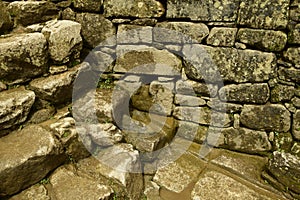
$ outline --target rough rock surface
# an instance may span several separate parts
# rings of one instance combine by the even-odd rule
[[[11,195],[39,181],[49,173],[52,170],[59,166],[65,159],[61,145],[58,142],[49,131],[39,126],[28,126],[19,132],[14,132],[0,139],[0,153],[1,151],[0,160],[0,177],[1,181],[0,190],[1,191],[0,196]],[[23,142],[25,141],[35,141],[33,142]]]
[[[295,90],[294,86],[290,86],[279,84],[277,85],[275,85],[275,87],[271,89],[271,97],[270,101],[272,102],[276,102],[289,101],[294,96],[294,92]]]
[[[276,64],[276,58],[274,54],[270,53],[266,53],[258,51],[252,50],[240,50],[232,48],[210,47],[202,45],[198,46],[204,50],[200,52],[195,52],[193,45],[185,45],[183,48],[184,55],[188,58],[193,58],[194,55],[198,57],[188,61],[193,62],[185,67],[185,71],[188,77],[195,80],[201,80],[205,79],[206,82],[215,82],[226,81],[242,83],[245,82],[260,82],[268,80],[274,75]]]
[[[297,83],[300,83],[300,69],[292,68],[294,67],[288,68],[281,67],[280,69],[279,67],[278,74],[280,79],[287,81],[293,81]]]
[[[241,113],[241,117],[240,119],[242,124],[249,128],[255,129],[258,130],[275,131],[282,132],[287,132],[290,128],[291,124],[290,113],[285,107],[279,104],[271,104],[262,106],[254,105],[244,105],[243,109]]]
[[[210,1],[176,0],[171,0],[167,2],[167,18],[189,18],[196,21],[222,21],[229,22],[237,20],[237,9],[239,5],[239,1],[235,0],[233,1],[219,0],[214,2]]]
[[[7,10],[6,6],[1,0],[0,5],[0,34],[2,34],[8,31],[12,28],[13,24],[13,21],[12,23],[11,17],[8,11]]]
[[[76,200],[85,199],[90,199],[109,200],[113,193],[113,191],[110,186],[106,185],[107,184],[102,183],[96,179],[92,179],[83,175],[80,176],[76,170],[70,165],[68,170],[68,166],[63,166],[59,168],[51,175],[50,180],[52,191],[55,195],[57,199],[72,199]]]
[[[105,18],[101,15],[100,14],[86,13],[79,13],[77,14],[76,15],[76,21],[81,24],[82,30],[82,35],[85,43],[90,47],[94,48],[100,44],[100,43],[109,38],[109,42],[114,40],[114,36],[116,33],[116,29],[112,23],[112,22]]]
[[[297,24],[288,34],[288,43],[291,44],[298,44],[299,46],[300,42],[300,24]],[[300,20],[300,17],[299,18]]]
[[[118,26],[117,43],[120,44],[139,44],[139,45],[143,43],[150,44],[152,44],[152,30],[153,28],[149,26],[142,26],[127,24],[123,24]]]
[[[299,56],[300,52],[300,47],[290,47],[292,48],[288,48],[286,52],[284,52],[284,57],[292,63],[298,65],[300,65],[300,60]]]
[[[219,129],[217,128],[209,130],[207,134],[207,143],[213,145],[239,151],[250,153],[265,152],[271,150],[271,145],[268,139],[268,136],[266,132],[262,131],[257,131],[249,129],[243,128],[238,128],[236,129],[231,127],[229,128]]]
[[[154,29],[153,35],[154,39],[155,42],[164,43],[188,43],[186,42],[193,43],[201,43],[204,38],[209,34],[209,30],[207,26],[206,25],[202,23],[182,22],[160,22],[162,23],[157,23]]]
[[[198,95],[208,97],[215,97],[217,94],[218,90],[218,86],[213,84],[203,83],[190,80],[186,80],[184,81],[180,80],[176,82],[176,94],[180,94],[194,96]]]
[[[193,107],[202,106],[206,104],[206,101],[203,99],[198,97],[192,96],[183,95],[179,94],[176,94],[174,99],[174,103],[177,105],[184,106],[189,106]]]
[[[116,64],[114,68],[115,72],[126,72],[130,71],[132,73],[141,74],[146,75],[144,74],[155,75],[180,75],[180,71],[182,67],[182,63],[180,59],[166,50],[160,50],[150,47],[143,46],[117,45],[117,57]]]
[[[250,0],[248,1],[244,1],[240,3],[238,22],[239,25],[245,25],[249,27],[255,28],[272,29],[283,29],[287,26],[288,22],[288,14],[289,0],[275,0],[277,1],[269,0]]]
[[[230,47],[234,46],[236,37],[236,34],[238,29],[236,28],[235,28],[216,27],[212,28],[206,41],[209,45],[226,47]]]
[[[33,200],[37,199],[42,200],[51,200],[50,195],[49,197],[48,192],[44,185],[40,184],[35,184],[37,185],[33,185],[33,186],[10,198],[10,200]]]
[[[82,11],[96,12],[100,12],[100,9],[103,3],[103,0],[74,0],[73,2],[74,8],[79,10]]]
[[[296,139],[300,140],[300,110],[297,110],[296,113],[293,114],[293,118],[292,131],[293,135]]]
[[[61,103],[66,102],[71,100],[72,94],[73,81],[75,80],[80,65],[77,66],[64,73],[59,74],[47,77],[37,78],[30,82],[30,88],[35,91],[36,95],[40,98],[55,103]]]
[[[295,192],[299,194],[300,192],[299,184],[300,182],[300,173],[299,168],[300,170],[300,165],[299,158],[288,153],[281,152],[275,151],[272,157],[269,161],[268,166],[267,166],[270,173],[281,183],[290,190]]]
[[[237,40],[243,43],[253,47],[268,51],[282,51],[284,48],[287,42],[287,36],[284,32],[271,30],[255,29],[243,28],[238,31],[237,38]]]
[[[60,63],[64,63],[69,62],[71,58],[75,59],[79,57],[82,46],[82,39],[80,34],[81,30],[81,24],[68,20],[60,20],[58,21],[52,21],[48,22],[46,26],[42,29],[42,33],[44,34],[48,41],[49,45],[49,52],[52,59],[56,62]]]
[[[32,33],[28,34],[22,34],[9,36],[0,38],[0,79],[11,82],[22,82],[30,78],[35,76],[40,75],[46,71],[47,67],[46,65],[47,61],[47,55],[46,51],[47,47],[47,42],[43,34],[39,33]]]
[[[234,102],[243,103],[251,103],[262,104],[267,102],[269,98],[270,93],[269,89],[268,84],[263,83],[261,84],[255,84],[245,83],[247,84],[243,84],[233,85],[233,84],[222,87],[219,91],[219,96],[222,101]]]
[[[9,4],[8,9],[14,19],[15,23],[16,24],[20,24],[24,26],[41,22],[44,22],[53,19],[58,18],[58,11],[59,11],[56,6],[53,2],[45,1],[16,1]]]
[[[9,128],[15,125],[17,125],[25,121],[27,118],[32,106],[35,101],[35,96],[34,92],[27,90],[26,90],[22,87],[20,88],[13,89],[5,91],[4,91],[0,93],[0,130]]]
[[[147,0],[137,1],[133,0],[123,1],[106,0],[104,3],[105,16],[108,17],[128,17],[147,18],[160,17],[164,14],[165,10],[165,9],[162,4],[158,1],[154,0]]]
[[[263,195],[258,193],[254,190],[241,183],[230,177],[221,173],[214,171],[208,171],[202,175],[197,182],[193,190],[191,195],[191,199],[195,200],[202,199],[200,200],[219,199],[229,200],[234,199],[241,199],[254,200],[258,199],[265,200],[269,200],[273,199],[267,196],[268,195]]]

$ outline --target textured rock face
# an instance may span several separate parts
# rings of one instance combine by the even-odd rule
[[[186,73],[189,78],[197,80],[201,80],[205,79],[206,82],[219,82],[221,78],[224,81],[243,83],[244,82],[260,82],[265,81],[274,76],[275,69],[276,65],[276,58],[274,54],[270,53],[264,53],[259,51],[249,50],[240,50],[232,48],[224,48],[216,47],[214,48],[202,45],[199,46],[206,51],[201,52],[197,59],[191,64],[198,64],[195,66],[188,64],[186,67]],[[192,46],[186,45],[184,47],[184,54],[188,57],[195,54]],[[207,59],[211,59],[212,62],[207,62]]]
[[[0,95],[0,130],[9,128],[13,126],[21,123],[25,121],[35,100],[35,96],[34,92],[27,90],[25,90],[22,86],[21,88],[13,89],[1,92]]]
[[[265,103],[268,101],[270,92],[269,89],[268,84],[251,84],[245,83],[247,84],[231,85],[227,85],[223,87],[219,90],[219,96],[221,100],[230,102],[249,103],[253,103],[260,104]]]
[[[11,3],[10,3],[8,7],[8,11],[10,12],[13,17],[15,21],[15,24],[20,24],[24,26],[31,24],[48,21],[48,20],[58,18],[58,10],[54,3],[47,1],[16,1]]]
[[[76,14],[76,21],[81,24],[82,28],[82,35],[85,43],[90,47],[94,48],[106,39],[111,37],[110,41],[111,40],[114,40],[112,36],[116,34],[116,29],[112,23],[112,22],[102,16],[103,15],[88,13],[78,13],[80,14]]]
[[[30,88],[34,90],[38,97],[42,99],[47,100],[54,103],[61,103],[66,102],[71,100],[72,94],[73,81],[74,81],[80,66],[78,66],[71,69],[71,70],[64,73],[59,74],[47,77],[38,78],[30,82]]]
[[[176,93],[179,94],[189,95],[192,96],[199,95],[207,97],[215,97],[217,94],[218,90],[218,86],[213,84],[202,83],[190,80],[187,80],[185,81],[180,80],[176,82]]]
[[[0,39],[0,79],[10,82],[22,82],[30,78],[41,74],[46,71],[47,67],[46,65],[47,61],[47,55],[46,51],[47,47],[47,42],[43,34],[39,33],[31,33],[29,34],[23,34],[5,37]]]
[[[51,57],[53,61],[60,63],[64,63],[68,62],[72,58],[78,58],[82,47],[82,39],[80,34],[81,30],[81,25],[75,22],[67,20],[60,20],[58,21],[51,21],[43,28],[42,32],[48,40],[49,46],[49,52]]]
[[[289,0],[275,0],[277,1],[269,0],[258,0],[260,1],[252,0],[244,1],[240,3],[238,22],[241,25],[245,25],[249,27],[255,28],[274,29],[283,29],[287,26],[288,20],[288,12]]]
[[[284,57],[288,60],[294,64],[299,65],[300,65],[300,60],[299,56],[300,52],[300,48],[298,47],[290,47],[292,48],[288,48],[286,52],[284,53]]]
[[[99,12],[101,7],[103,3],[103,0],[75,0],[73,3],[73,4],[76,10],[77,9],[82,11]]]
[[[292,86],[290,86],[278,84],[273,88],[271,90],[271,102],[278,102],[287,101],[291,100],[291,99],[294,95],[295,88]]]
[[[300,42],[300,24],[297,24],[288,34],[288,43],[291,44],[298,44],[299,46]],[[300,15],[299,18],[300,20]]]
[[[158,29],[154,29],[153,37],[155,42],[166,43],[187,43],[185,42],[199,43],[209,34],[209,30],[207,26],[206,25],[202,23],[180,22],[163,22],[161,23],[155,24]],[[175,32],[173,34],[169,34],[173,32]]]
[[[249,153],[261,152],[265,152],[271,150],[271,145],[268,139],[268,135],[263,131],[256,131],[244,128],[237,128],[237,129],[230,127],[231,128],[219,129],[213,129],[208,132],[207,139],[207,143],[221,147],[224,147],[229,149],[236,150]],[[221,135],[218,137],[217,133]]]
[[[118,1],[110,0],[105,0],[104,3],[105,16],[108,17],[128,17],[147,18],[160,17],[164,14],[165,10],[163,6],[159,1],[153,0],[146,0],[138,1],[130,0],[126,1],[116,0]]]
[[[235,0],[233,1],[219,0],[214,2],[206,0],[205,1],[181,0],[171,0],[167,2],[167,18],[189,18],[196,21],[226,21],[224,22],[235,21],[237,18],[237,9],[239,5],[239,1]]]
[[[267,30],[260,29],[260,30],[255,29],[243,28],[238,31],[237,38],[237,40],[248,45],[258,47],[263,50],[270,51],[282,51],[284,48],[287,42],[287,35],[283,32],[279,31]]]
[[[296,139],[300,140],[300,110],[297,110],[296,113],[293,114],[293,120],[292,131],[293,135]]]
[[[50,196],[46,193],[48,193],[47,190],[44,185],[37,184],[33,186],[12,197],[11,200],[33,200],[37,199],[42,200],[51,200]]]
[[[0,5],[0,34],[1,34],[11,29],[13,25],[13,23],[10,16],[8,11],[7,10],[6,6],[1,0]]]
[[[236,37],[236,34],[238,29],[237,28],[233,28],[216,27],[212,28],[209,35],[207,39],[207,44],[209,44],[215,46],[231,47],[234,46]]]
[[[191,199],[195,200],[202,199],[200,200],[219,199],[229,200],[234,199],[243,199],[254,200],[258,199],[265,200],[269,200],[273,199],[266,196],[258,193],[254,190],[246,186],[232,178],[221,173],[213,171],[207,172],[203,175],[199,179],[194,188],[191,195]]]
[[[278,72],[280,80],[281,79],[287,81],[293,81],[297,83],[300,83],[300,69],[292,68],[294,67],[289,68],[285,68],[281,67],[283,68],[279,68]]]
[[[69,166],[70,170],[67,168],[68,166],[62,166],[53,173],[50,178],[50,182],[52,187],[52,191],[55,195],[57,199],[91,199],[108,200],[113,193],[113,190],[109,186],[102,183],[96,179],[92,179],[83,175],[78,174],[72,166]]]
[[[261,106],[253,105],[244,105],[244,107],[241,113],[241,123],[250,128],[260,130],[272,131],[285,132],[289,131],[291,125],[290,112],[283,106],[279,104],[272,104],[268,105]]]
[[[19,191],[37,182],[47,175],[49,171],[53,170],[63,162],[65,158],[62,153],[63,153],[62,149],[58,142],[49,131],[39,126],[28,126],[21,131],[12,133],[0,139],[0,153],[1,151],[0,160],[0,178],[2,181],[0,188],[1,193],[0,196],[10,195]],[[33,142],[23,142],[25,141],[35,141]]]
[[[146,75],[144,74],[153,75],[179,75],[180,69],[181,71],[182,65],[181,60],[166,50],[158,50],[151,47],[138,46],[122,45],[118,45],[117,48],[117,57],[116,64],[114,68],[115,72],[126,72],[130,71],[132,73],[141,74]]]
[[[298,157],[296,157],[288,153],[281,152],[275,151],[274,153],[273,151],[273,155],[272,159],[270,159],[267,167],[271,174],[281,183],[286,187],[288,187],[290,191],[291,190],[297,193],[300,193],[299,183],[300,181],[300,170],[299,172],[300,167],[300,163]]]
[[[118,26],[117,43],[120,44],[139,44],[139,45],[143,43],[150,44],[152,44],[152,30],[153,28],[149,26],[145,26],[131,25],[123,24]]]

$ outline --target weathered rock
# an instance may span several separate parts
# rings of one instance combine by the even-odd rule
[[[48,192],[44,185],[40,184],[35,184],[37,185],[33,185],[33,186],[10,198],[10,200],[33,200],[37,199],[42,200],[51,200],[50,195],[49,197]]]
[[[268,139],[268,135],[263,131],[257,131],[244,128],[240,128],[236,129],[231,127],[230,128],[218,129],[219,128],[210,129],[207,134],[207,142],[208,144],[229,149],[236,150],[243,152],[251,153],[266,152],[270,150],[271,150],[271,145]]]
[[[218,46],[229,47],[233,47],[235,43],[237,31],[237,28],[216,27],[215,27],[213,28],[212,28],[206,41],[208,45]]]
[[[75,21],[76,19],[76,14],[72,9],[68,7],[69,8],[64,9],[61,14],[62,16],[62,20],[70,20]]]
[[[54,3],[47,1],[15,1],[11,3],[10,3],[7,8],[12,17],[14,18],[15,24],[20,24],[24,26],[31,24],[39,23],[41,22],[45,22],[52,19],[58,18],[58,14],[59,10],[55,5]]]
[[[42,29],[42,33],[44,34],[48,41],[49,45],[49,52],[51,57],[55,62],[62,63],[66,63],[71,59],[75,59],[79,58],[80,52],[82,48],[82,39],[80,34],[81,30],[81,24],[68,20],[60,20],[58,21],[51,21]]]
[[[17,125],[23,122],[27,119],[28,115],[35,100],[35,96],[34,92],[27,90],[26,90],[22,87],[5,91],[1,92],[0,99],[0,130],[9,128],[15,125]]]
[[[61,65],[63,66],[50,66],[49,69],[50,74],[52,74],[52,75],[61,73],[67,71],[68,69],[66,65]]]
[[[294,96],[294,92],[295,90],[293,86],[289,86],[280,84],[278,84],[273,88],[271,90],[271,102],[273,102],[290,101],[293,96]]]
[[[213,84],[209,84],[197,82],[196,81],[188,80],[184,81],[180,80],[176,82],[176,93],[178,94],[189,95],[193,96],[197,95],[209,97],[215,97],[217,94],[218,90],[218,86]]]
[[[28,121],[29,123],[38,124],[43,122],[51,118],[55,113],[55,109],[56,108],[48,106],[50,107],[46,108],[45,108],[38,110],[32,114],[32,115]]]
[[[294,20],[292,21],[298,21],[299,23],[300,19],[300,9],[299,2],[295,1],[293,2],[295,3],[291,4],[289,15],[290,19]]]
[[[286,52],[284,52],[284,57],[292,63],[296,65],[300,65],[300,60],[299,56],[300,52],[300,48],[298,47],[290,47],[292,48],[288,48]]]
[[[267,30],[257,29],[241,28],[243,29],[239,29],[237,36],[237,40],[241,42],[249,45],[253,47],[268,51],[282,51],[284,48],[287,42],[287,36],[284,32],[280,31]]]
[[[167,117],[158,115],[151,113],[150,114],[134,110],[132,114],[132,119],[136,121],[130,122],[128,118],[123,118],[123,133],[127,142],[132,144],[137,149],[142,152],[152,152],[159,149],[163,147],[166,143],[171,141],[175,133],[175,129],[176,125],[175,120],[171,117]]]
[[[105,1],[104,2],[104,13],[106,17],[128,17],[147,18],[160,17],[164,14],[165,10],[163,6],[159,1],[153,0],[143,0],[138,2],[133,0],[126,1],[119,1],[107,0]]]
[[[86,159],[81,160],[77,165],[79,171],[86,173],[92,177],[96,177],[102,176],[116,183],[118,189],[122,188],[124,190],[122,192],[131,199],[140,199],[141,192],[143,187],[143,178],[141,172],[141,164],[139,160],[139,155],[138,151],[134,150],[131,144],[117,144],[113,146],[106,149],[102,149],[98,154],[96,152],[95,157],[91,157]]]
[[[233,113],[241,111],[243,106],[239,104],[227,103],[225,103],[221,101],[218,99],[211,99],[211,100],[207,102],[207,104],[211,109],[223,112],[229,113]]]
[[[300,42],[300,24],[297,24],[288,34],[288,43],[291,44],[295,44],[297,45],[298,44],[299,46]]]
[[[296,139],[300,140],[300,110],[297,110],[296,113],[293,114],[293,118],[292,131],[293,135]]]
[[[171,0],[167,2],[167,18],[189,18],[196,21],[218,21],[227,22],[236,21],[237,17],[237,13],[239,5],[239,1],[231,1],[219,0],[215,2],[209,1],[177,0]]]
[[[145,195],[148,200],[162,200],[162,199],[159,194],[159,191],[160,187],[154,182],[150,180],[146,180],[145,183],[144,195]]]
[[[51,189],[57,199],[77,199],[75,200],[84,199],[91,199],[108,200],[113,195],[113,191],[110,186],[100,182],[99,179],[92,179],[83,175],[78,174],[76,170],[75,170],[73,166],[62,166],[55,171],[50,177]]]
[[[219,96],[222,101],[234,102],[247,103],[251,103],[262,104],[267,102],[269,98],[270,94],[268,84],[263,83],[261,84],[253,84],[248,83],[244,84],[240,84],[236,85],[236,84],[227,85],[223,87],[219,90]]]
[[[10,16],[9,11],[8,13],[7,8],[5,4],[1,1],[0,4],[0,35],[8,31],[13,27],[13,23]]]
[[[212,111],[207,107],[175,107],[174,111],[173,112],[174,117],[181,120],[198,123],[204,125],[208,125],[220,127],[229,127],[233,120],[229,114],[218,112]]]
[[[209,34],[209,30],[207,26],[206,25],[202,23],[182,22],[160,22],[162,23],[157,23],[153,31],[154,42],[165,43],[173,43],[178,44],[190,42],[188,43],[201,43],[204,38]]]
[[[6,83],[5,85],[4,83],[0,81],[0,92],[1,92],[7,89]]]
[[[11,195],[37,182],[47,175],[52,170],[59,166],[64,161],[63,150],[61,146],[49,131],[39,126],[27,126],[19,132],[12,133],[5,137],[1,138],[0,143],[0,177],[1,181],[0,190],[0,196]],[[29,141],[35,141],[33,142],[27,142]]]
[[[259,51],[251,50],[240,50],[232,48],[210,47],[202,45],[197,46],[204,51],[199,52],[195,52],[195,47],[192,45],[185,45],[183,48],[183,52],[186,57],[190,59],[191,64],[186,65],[185,70],[188,77],[195,80],[204,80],[209,83],[210,82],[216,82],[225,81],[242,83],[243,82],[260,82],[268,80],[274,76],[275,72],[276,62],[276,56],[272,53],[264,53]]]
[[[137,45],[117,45],[117,55],[116,64],[113,71],[120,72],[126,72],[130,71],[131,73],[140,74],[147,75],[145,74],[154,75],[165,75],[169,76],[174,75],[180,76],[180,71],[182,67],[182,63],[180,59],[166,50],[158,50],[154,48],[140,45],[136,46]]]
[[[238,20],[238,24],[246,26],[253,28],[272,29],[283,29],[287,26],[288,20],[288,14],[289,0],[278,0],[274,1],[266,0],[261,0],[257,1],[252,0],[248,1],[244,1],[240,3]]]
[[[273,147],[272,151],[280,151],[289,152],[291,150],[293,143],[293,137],[291,133],[289,132],[281,133],[275,132],[271,132],[269,135],[269,139],[271,140],[272,138]]]
[[[80,10],[80,11],[95,12],[99,12],[101,7],[103,3],[103,0],[74,0],[73,2],[74,8]]]
[[[208,171],[201,175],[194,188],[191,194],[191,199],[195,200],[202,199],[200,200],[219,199],[229,200],[234,199],[241,199],[254,200],[258,199],[265,200],[270,200],[273,199],[263,194],[261,194],[249,187],[228,176],[216,171]]]
[[[59,74],[47,77],[43,77],[32,80],[29,85],[32,90],[34,90],[37,96],[42,99],[47,100],[56,104],[70,101],[72,97],[72,92],[73,82],[75,79],[78,72],[78,70],[80,66],[77,66],[68,71],[64,73]]]
[[[292,102],[293,104],[296,108],[300,108],[300,98],[298,97],[294,97],[293,99],[292,97]]]
[[[189,106],[194,107],[206,105],[206,101],[205,100],[198,97],[193,96],[189,96],[178,94],[176,94],[174,100],[175,104],[182,106]]]
[[[242,124],[249,128],[253,129],[270,131],[285,132],[289,131],[291,124],[290,113],[283,105],[277,104],[270,104],[268,105],[264,105],[260,106],[256,105],[244,105],[244,107],[241,113],[241,117],[240,119]]]
[[[90,154],[89,150],[91,150],[91,148],[89,144],[88,146],[89,138],[82,132],[80,132],[80,135],[78,135],[79,127],[75,127],[75,121],[73,118],[69,117],[65,117],[54,122],[46,122],[47,126],[46,125],[47,129],[49,127],[60,140],[65,150],[66,155],[67,155],[75,161],[88,157]]]
[[[290,190],[299,194],[300,192],[299,184],[300,182],[300,170],[299,172],[300,167],[300,163],[299,159],[295,156],[294,156],[289,153],[287,153],[275,151],[274,153],[273,151],[273,156],[269,161],[268,166],[267,166],[270,173],[281,183]]]
[[[102,42],[106,40],[107,39],[109,39],[109,41],[113,41],[116,33],[116,29],[111,21],[110,21],[99,14],[85,13],[78,13],[80,14],[76,14],[76,21],[81,24],[82,28],[82,35],[85,42],[88,46],[94,48]],[[115,44],[111,44],[109,45],[113,45]]]
[[[196,156],[193,155],[187,152],[183,154],[180,158],[173,162],[158,169],[153,179],[154,182],[172,192],[179,193],[183,191],[186,188],[192,183],[196,181],[198,176],[205,167],[205,163]]]
[[[157,19],[153,18],[144,18],[140,19],[136,19],[130,22],[130,24],[142,26],[155,26],[156,22],[157,24]]]
[[[178,124],[178,130],[177,128],[176,136],[178,136],[190,141],[193,141],[200,144],[204,142],[205,141],[208,128],[207,126],[200,125],[195,123],[183,121],[179,121]]]
[[[152,30],[153,28],[149,26],[142,26],[134,25],[122,24],[118,26],[117,43],[120,44],[139,44],[143,43],[152,44]]]
[[[5,81],[9,81],[22,82],[28,80],[29,78],[37,76],[43,74],[47,69],[46,62],[47,64],[47,55],[46,51],[47,47],[47,42],[43,34],[39,33],[32,33],[28,34],[22,34],[16,35],[0,38],[0,79],[3,79]]]
[[[279,78],[285,81],[292,81],[298,83],[300,83],[300,69],[298,69],[291,67],[293,68],[288,68],[280,67],[278,71]]]

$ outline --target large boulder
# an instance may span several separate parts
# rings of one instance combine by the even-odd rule
[[[44,22],[53,19],[58,18],[59,9],[57,8],[55,4],[49,1],[14,1],[8,5],[8,10],[11,14],[14,19],[16,25],[20,24],[24,26],[41,22]]]
[[[52,21],[48,22],[44,28],[43,27],[42,32],[48,40],[49,46],[49,52],[51,57],[54,62],[61,63],[65,63],[73,59],[79,58],[82,47],[82,39],[80,34],[81,30],[81,25],[75,22],[67,20],[61,20],[57,21]]]
[[[31,185],[36,183],[46,176],[49,172],[57,167],[64,162],[65,158],[63,154],[63,149],[59,142],[52,134],[52,133],[41,127],[36,125],[28,126],[21,130],[22,131],[12,133],[0,139],[0,177],[1,181],[0,190],[0,196],[4,196],[13,194]]]
[[[0,79],[9,82],[23,82],[33,77],[43,74],[47,69],[47,44],[46,38],[40,33],[31,33],[27,34],[23,34],[13,35],[1,38],[0,39]]]
[[[27,118],[32,106],[35,101],[35,93],[31,91],[27,90],[26,91],[24,87],[20,87],[20,88],[13,89],[1,92],[0,95],[0,126],[0,130],[9,128],[15,125],[17,125],[25,121]]]

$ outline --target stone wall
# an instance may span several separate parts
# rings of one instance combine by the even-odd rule
[[[233,198],[244,199],[300,199],[300,0],[294,0],[165,0],[65,0],[45,1],[0,1],[0,183],[0,197],[20,199],[28,199],[30,194],[39,195],[43,198],[71,199],[81,197],[87,199],[143,198],[154,199],[229,199]],[[123,172],[115,175],[103,165],[95,162],[89,155],[99,154],[99,149],[112,150],[126,155],[133,160],[141,154],[141,163],[122,162],[117,165],[140,170],[145,175]],[[158,168],[159,164],[153,157],[161,150],[176,142],[183,147],[188,140],[193,149],[171,164]],[[78,121],[92,124],[94,114],[99,122],[94,128],[102,131],[100,135],[83,126],[74,127]],[[209,148],[208,162],[198,158],[196,148]],[[223,194],[231,187],[217,180],[225,180],[239,190]],[[228,172],[221,173],[205,165],[215,165]],[[83,187],[70,196],[67,191],[73,187]],[[95,112],[87,103],[95,98]],[[91,165],[100,169],[93,174],[88,170]],[[46,184],[35,184],[43,180],[49,181],[52,189]],[[87,188],[83,186],[101,184],[101,187]],[[64,180],[68,180],[71,186],[66,186]],[[239,179],[244,179],[250,183],[246,184]],[[214,187],[213,180],[220,185]],[[254,189],[254,185],[263,189]],[[109,154],[104,150],[104,157]],[[178,178],[177,173],[184,173]]]

